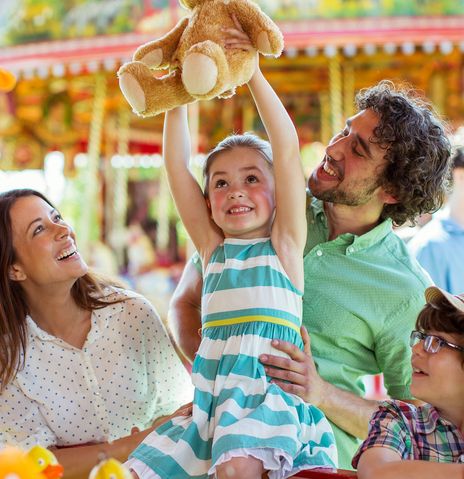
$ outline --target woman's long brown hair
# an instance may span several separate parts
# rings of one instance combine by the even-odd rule
[[[29,307],[23,290],[19,282],[10,279],[9,272],[11,265],[17,260],[13,246],[12,227],[10,213],[12,207],[19,198],[33,196],[41,198],[53,208],[53,204],[43,195],[35,190],[27,189],[15,189],[0,194],[0,336],[0,393],[24,365],[27,342],[27,327],[26,316],[29,312]],[[108,301],[102,300],[103,287],[116,284],[90,273],[88,273],[76,280],[71,289],[71,295],[78,306],[85,310],[90,311],[108,306]],[[122,301],[119,299],[114,302]]]

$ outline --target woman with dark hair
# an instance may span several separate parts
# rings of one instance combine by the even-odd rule
[[[21,189],[0,193],[0,444],[14,444],[27,447],[37,444],[52,448],[69,476],[84,474],[94,465],[102,452],[122,460],[153,428],[155,421],[191,399],[190,381],[153,306],[143,297],[90,273],[77,248],[74,232],[46,197],[34,190]]]

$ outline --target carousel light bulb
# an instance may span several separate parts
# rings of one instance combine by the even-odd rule
[[[348,57],[353,57],[356,53],[357,50],[356,45],[352,44],[348,44],[344,46],[343,49],[344,54]]]
[[[363,49],[366,54],[369,55],[373,55],[376,51],[376,47],[374,44],[370,43],[364,45]]]
[[[428,54],[430,54],[434,52],[436,46],[434,42],[430,41],[425,41],[422,47],[424,52]]]
[[[439,48],[441,53],[445,55],[449,54],[451,53],[453,49],[453,45],[452,42],[448,41],[444,41],[440,43]]]
[[[383,48],[385,52],[385,53],[389,54],[393,54],[396,52],[397,48],[397,46],[393,43],[389,42],[385,44]]]
[[[326,45],[324,48],[324,54],[328,57],[334,57],[337,53],[337,47],[334,45]]]
[[[415,49],[415,47],[413,43],[411,42],[406,42],[401,45],[402,52],[406,55],[411,55],[414,53]]]

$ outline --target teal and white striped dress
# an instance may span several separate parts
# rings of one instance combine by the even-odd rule
[[[332,467],[336,465],[336,451],[332,429],[322,412],[294,395],[286,393],[270,382],[258,358],[260,354],[283,354],[272,348],[271,342],[274,338],[292,342],[303,349],[299,330],[301,323],[302,293],[293,286],[282,266],[269,238],[245,240],[228,238],[213,253],[205,272],[202,302],[202,341],[193,365],[192,377],[195,388],[192,417],[176,417],[149,435],[132,454],[128,464],[142,479],[161,478],[204,478],[214,474],[217,465],[237,456],[252,456],[261,460],[270,478],[286,478],[303,469],[314,467]]]

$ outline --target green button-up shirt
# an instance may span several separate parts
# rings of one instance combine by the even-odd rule
[[[344,234],[328,242],[329,232],[322,202],[310,196],[307,210],[308,236],[304,256],[305,286],[303,310],[303,323],[310,333],[312,352],[321,377],[336,386],[362,396],[366,393],[362,377],[383,372],[386,390],[392,398],[406,399],[411,397],[409,389],[411,374],[409,336],[419,312],[424,305],[424,289],[432,283],[429,276],[409,254],[406,245],[392,230],[392,221],[387,219],[364,235]],[[352,458],[359,444],[358,440],[333,424],[339,455],[339,468],[350,468]]]

